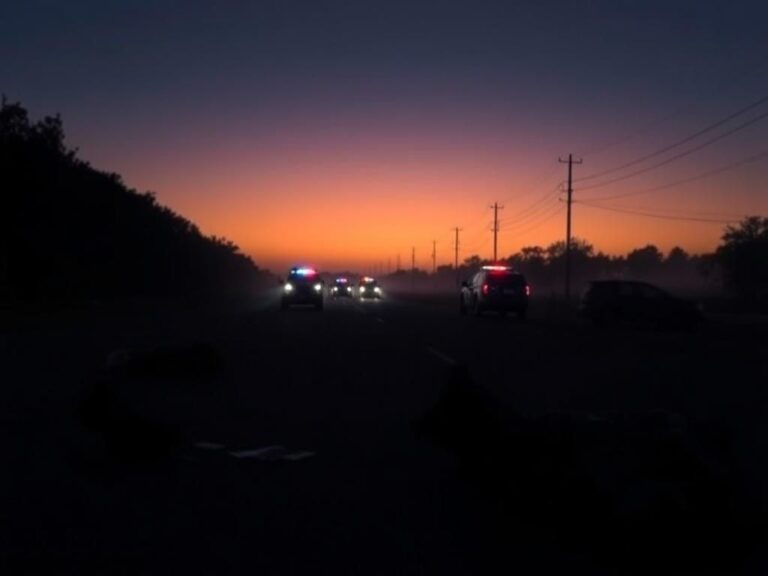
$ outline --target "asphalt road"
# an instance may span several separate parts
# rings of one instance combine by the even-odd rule
[[[186,318],[72,319],[54,328],[38,322],[4,334],[3,353],[8,371],[0,422],[0,447],[5,455],[0,497],[0,570],[4,573],[118,573],[419,574],[542,573],[557,570],[609,574],[640,573],[633,557],[605,560],[600,541],[562,548],[562,537],[544,537],[541,526],[526,530],[527,517],[510,512],[509,501],[541,501],[542,512],[554,498],[540,493],[505,495],[488,476],[507,474],[514,453],[496,438],[472,437],[472,443],[441,443],[420,428],[440,400],[442,390],[459,375],[484,391],[502,418],[536,422],[556,413],[576,423],[609,422],[618,415],[662,415],[672,428],[683,426],[686,446],[728,479],[728,509],[751,512],[744,547],[729,573],[760,573],[765,566],[762,525],[766,501],[766,334],[766,325],[716,321],[693,333],[634,329],[601,330],[549,314],[543,305],[534,306],[530,319],[460,317],[455,306],[430,301],[389,298],[380,301],[328,300],[324,312],[299,308],[283,312],[274,294],[254,302],[247,310],[215,317],[189,314]],[[457,429],[462,434],[475,425],[459,408]],[[479,474],[466,467],[474,451],[483,454]],[[694,433],[694,422],[716,431],[715,440]],[[548,508],[553,533],[566,525]],[[658,557],[658,573],[680,573]],[[641,540],[626,549],[653,556]],[[579,531],[571,516],[567,530]]]

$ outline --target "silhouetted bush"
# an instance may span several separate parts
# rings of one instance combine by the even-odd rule
[[[230,241],[203,235],[193,223],[158,203],[152,193],[140,193],[125,186],[119,175],[96,170],[65,146],[61,119],[57,116],[30,123],[26,109],[17,103],[9,103],[3,98],[0,114],[0,189],[2,194],[0,260],[0,300],[4,303],[68,303],[80,301],[123,301],[127,299],[175,299],[195,301],[245,292],[266,276]]]

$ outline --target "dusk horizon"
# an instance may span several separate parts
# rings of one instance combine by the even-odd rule
[[[18,10],[2,24],[4,53],[12,55],[0,67],[0,85],[10,101],[21,101],[34,117],[61,113],[70,146],[98,169],[120,174],[129,187],[155,193],[159,201],[198,224],[203,233],[230,238],[260,266],[279,271],[298,261],[333,269],[366,268],[417,253],[417,266],[429,268],[433,241],[437,241],[439,264],[453,263],[453,227],[461,227],[460,256],[492,257],[492,202],[505,206],[500,213],[499,255],[508,256],[529,245],[548,245],[565,237],[564,165],[557,160],[572,154],[584,163],[574,167],[573,235],[614,256],[651,243],[667,253],[674,245],[696,254],[714,251],[727,224],[768,212],[768,196],[759,191],[768,174],[765,145],[768,80],[764,58],[768,48],[759,28],[760,2],[741,4],[727,11],[715,4],[613,6],[609,3],[560,3],[549,10],[490,2],[471,10],[423,5],[405,13],[398,7],[330,5],[323,9],[293,9],[266,2],[218,11],[198,4],[168,18],[166,7],[147,4],[132,8],[50,7],[35,42],[21,34],[36,13],[33,6]],[[66,31],[73,22],[88,32],[74,37]],[[82,53],[94,41],[103,49]]]

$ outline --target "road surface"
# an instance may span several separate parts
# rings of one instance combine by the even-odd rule
[[[542,493],[507,495],[500,504],[498,484],[482,476],[495,473],[482,436],[475,440],[485,468],[477,475],[463,467],[467,455],[420,432],[426,415],[439,403],[442,389],[460,373],[484,390],[502,415],[533,422],[552,414],[568,414],[577,422],[607,421],[619,414],[663,414],[671,422],[704,422],[729,440],[712,466],[728,470],[728,501],[733,509],[749,508],[759,519],[766,508],[766,326],[717,322],[693,333],[636,329],[598,330],[577,321],[557,319],[535,304],[530,319],[460,317],[456,306],[394,297],[380,301],[328,300],[324,312],[304,308],[280,312],[276,293],[257,300],[246,310],[217,317],[189,314],[184,320],[151,318],[92,319],[75,317],[54,327],[32,321],[4,334],[3,352],[9,375],[0,422],[5,463],[1,487],[0,568],[4,573],[415,574],[545,573],[566,568],[606,574],[632,573],[633,558],[606,565],[599,541],[561,549],[562,537],[526,536],[525,520],[508,509],[509,502],[529,500],[544,510],[552,498]],[[752,522],[742,559],[732,565],[733,573],[758,573],[766,564],[760,549],[763,528]],[[190,368],[146,366],[114,382],[121,366],[162,347],[178,351],[169,364],[189,363]],[[96,381],[120,390],[106,400],[108,416],[95,424],[83,413]],[[694,438],[696,455],[711,456],[710,439]],[[513,452],[502,449],[497,456],[506,475]],[[558,532],[559,518],[550,510],[552,532]]]

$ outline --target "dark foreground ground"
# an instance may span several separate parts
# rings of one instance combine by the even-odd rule
[[[629,329],[597,330],[535,305],[529,320],[459,317],[454,306],[423,299],[390,299],[379,302],[329,301],[324,312],[300,309],[280,313],[275,295],[254,301],[247,309],[216,313],[159,311],[155,314],[93,312],[3,320],[0,399],[0,574],[40,574],[488,574],[492,573],[683,574],[768,574],[766,538],[768,326],[757,318],[716,317],[696,333]]]

